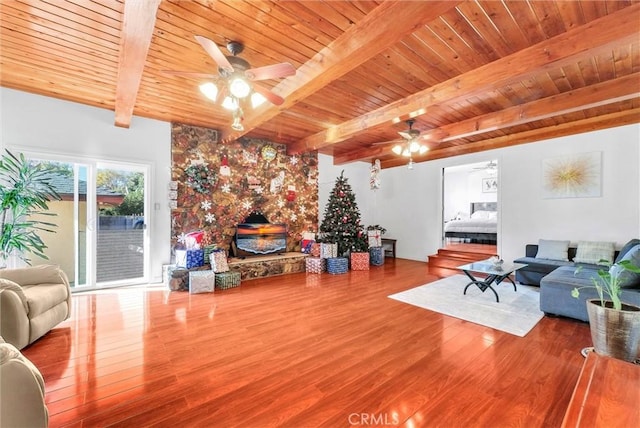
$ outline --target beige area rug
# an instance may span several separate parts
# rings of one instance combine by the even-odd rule
[[[465,275],[456,275],[388,296],[392,299],[471,322],[506,332],[523,338],[542,318],[544,314],[539,310],[539,288],[517,284],[517,291],[513,291],[513,285],[507,280],[498,285],[492,285],[500,297],[500,303],[496,302],[495,295],[488,289],[484,293],[475,285],[470,286],[465,296],[463,291],[469,280]]]

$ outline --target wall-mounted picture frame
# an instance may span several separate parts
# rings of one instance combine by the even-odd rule
[[[489,177],[487,178],[483,178],[482,181],[482,193],[493,193],[497,192],[498,188],[498,182],[497,177]]]
[[[579,153],[551,158],[542,160],[542,195],[544,199],[565,198],[576,198],[601,197],[602,191],[602,152],[595,152]]]

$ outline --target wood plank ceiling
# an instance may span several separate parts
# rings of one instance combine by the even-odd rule
[[[0,0],[0,84],[5,87],[114,110],[114,126],[136,126],[133,115],[218,129],[224,142],[245,135],[285,144],[291,154],[311,150],[333,155],[335,164],[380,159],[383,168],[407,164],[407,159],[391,153],[392,144],[407,127],[406,120],[413,117],[422,142],[431,150],[412,159],[417,162],[640,122],[640,4],[635,1],[388,1],[147,0],[141,1],[89,0]],[[171,74],[167,70],[217,74],[217,65],[194,38],[195,34],[211,39],[226,53],[227,41],[241,41],[246,47],[240,55],[255,68],[287,61],[297,69],[295,76],[260,82],[286,100],[279,107],[268,103],[256,109],[244,108],[244,132],[231,131],[232,113],[203,96],[197,87],[207,79]]]

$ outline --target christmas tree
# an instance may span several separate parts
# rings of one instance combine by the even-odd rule
[[[320,228],[323,242],[334,243],[338,243],[338,255],[344,256],[351,252],[362,252],[368,250],[366,235],[364,228],[361,224],[360,213],[355,200],[355,196],[347,180],[343,175],[343,170],[337,179],[334,188],[331,193],[327,204],[325,208],[324,215]]]

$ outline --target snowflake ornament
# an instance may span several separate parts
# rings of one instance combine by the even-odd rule
[[[264,190],[262,186],[258,186],[253,189],[256,194],[262,194]]]
[[[231,185],[229,184],[223,184],[225,185],[221,186],[221,191],[224,193],[230,193],[231,191]]]
[[[278,199],[277,205],[279,208],[283,208],[285,205],[285,204],[284,200],[280,199],[279,201]]]
[[[242,207],[247,210],[251,209],[252,204],[251,203],[250,201],[243,201],[242,203]]]
[[[297,164],[299,160],[296,156],[292,156],[290,159],[291,166],[292,165],[297,165]]]
[[[213,223],[215,220],[215,216],[211,213],[207,213],[205,217],[205,221],[208,223]]]
[[[209,211],[211,209],[212,205],[213,204],[209,201],[202,201],[201,204],[201,208],[206,211]]]
[[[295,222],[297,219],[298,218],[296,214],[294,213],[292,214],[291,214],[290,218],[292,222]]]
[[[185,244],[187,236],[183,231],[177,238],[177,242],[183,244]]]

